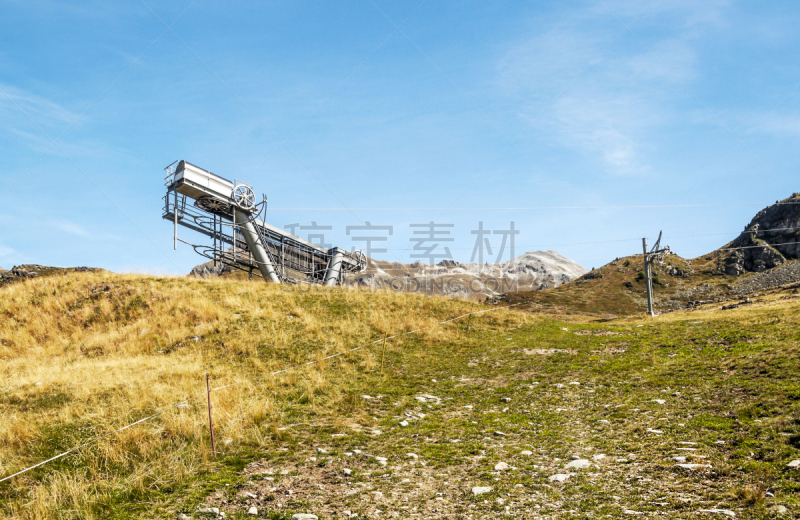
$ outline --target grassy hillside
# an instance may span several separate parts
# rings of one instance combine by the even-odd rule
[[[5,475],[190,396],[201,398],[0,485],[0,509],[7,518],[174,518],[179,511],[199,518],[197,507],[218,507],[234,518],[247,518],[248,508],[256,507],[263,518],[288,518],[292,512],[313,512],[323,518],[341,517],[345,509],[362,517],[493,518],[505,512],[546,518],[627,517],[631,511],[689,518],[704,509],[732,509],[739,518],[763,518],[778,504],[800,513],[800,470],[787,468],[788,461],[800,458],[800,357],[797,295],[779,290],[747,306],[722,312],[718,307],[650,319],[634,318],[595,323],[581,317],[498,310],[461,321],[438,326],[437,322],[469,311],[470,303],[410,294],[348,292],[318,288],[299,291],[247,281],[207,281],[91,273],[62,273],[0,288],[0,364],[0,473]],[[432,328],[388,343],[381,373],[381,345],[278,376],[233,386],[213,393],[219,457],[211,457],[204,398],[206,371],[215,385],[239,381],[425,325]],[[471,491],[476,485],[492,489],[478,497]],[[549,479],[556,474],[569,475],[564,483]],[[586,468],[566,467],[574,457]]]
[[[504,298],[513,303],[529,302],[548,312],[593,314],[608,317],[631,315],[647,311],[643,260],[641,255],[620,258],[590,272],[576,280],[552,289],[537,291],[526,291],[505,294]],[[725,274],[719,254],[714,253],[701,257],[689,260],[670,254],[662,264],[653,263],[652,267],[654,302],[654,308],[660,313],[687,307],[691,302],[717,300],[731,297],[731,284],[752,275],[734,276]]]

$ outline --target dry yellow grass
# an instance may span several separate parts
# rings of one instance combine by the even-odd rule
[[[434,326],[438,322],[469,310],[469,303],[417,295],[316,288],[293,289],[243,281],[209,281],[100,273],[70,273],[28,281],[0,289],[0,374],[0,475],[8,475],[92,438],[117,429],[179,401],[199,395],[185,406],[168,408],[158,417],[102,440],[53,463],[0,485],[3,514],[20,518],[100,518],[117,502],[139,498],[154,490],[168,492],[211,466],[204,396],[206,371],[211,374],[214,386],[236,382],[352,348],[389,334],[429,327],[418,336],[428,348],[461,334],[456,325]],[[240,446],[269,447],[281,436],[278,426],[287,422],[297,405],[304,406],[304,415],[340,428],[361,415],[359,400],[352,398],[353,381],[376,366],[375,350],[365,350],[274,377],[236,385],[213,393],[218,444],[224,453]],[[515,324],[526,318],[521,314],[499,310],[493,318]],[[345,418],[335,410],[347,410]]]

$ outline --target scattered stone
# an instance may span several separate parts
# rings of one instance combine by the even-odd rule
[[[723,509],[711,508],[713,509],[702,509],[697,512],[699,512],[703,513],[720,514],[731,517],[735,517],[736,515],[734,511]]]
[[[800,468],[800,459],[797,459],[792,461],[787,464],[787,467],[792,468]]]
[[[666,403],[666,401],[662,399],[654,399],[653,402],[658,403],[656,404],[662,405]]]
[[[387,458],[383,457],[375,457],[375,458],[378,462],[380,464],[383,466],[386,466],[387,464]]]
[[[192,520],[192,517],[186,515],[186,514],[181,513],[177,515],[177,520]]]
[[[465,405],[464,408],[467,409],[473,409],[473,406],[471,405]]]
[[[606,455],[604,454],[597,454],[592,457],[594,461],[598,461],[602,460],[606,458]]]
[[[318,520],[317,516],[313,514],[301,513],[296,514],[292,515],[290,520]]]
[[[256,499],[259,497],[255,494],[250,492],[244,492],[243,495],[247,498]]]
[[[553,482],[557,481],[558,482],[564,482],[569,479],[572,475],[571,473],[568,473],[564,474],[556,474],[549,477],[548,478],[549,481]]]
[[[672,458],[674,459],[674,460],[680,463],[684,463],[687,460],[685,456],[676,456]]]
[[[258,510],[256,507],[252,507],[248,510],[247,514],[253,516],[257,516],[258,514]]]
[[[566,465],[566,469],[584,469],[590,467],[591,464],[589,460],[585,459],[578,459],[572,461]]]
[[[328,452],[327,450],[319,447],[316,448],[317,453],[323,454],[327,454]]]
[[[770,508],[770,509],[776,513],[779,514],[784,514],[788,512],[788,510],[785,506],[781,505],[776,505]]]
[[[479,486],[477,487],[473,487],[472,490],[471,490],[474,496],[479,496],[488,493],[492,491],[492,488],[487,486],[485,487]]]
[[[704,469],[708,469],[712,468],[712,464],[704,464],[689,463],[685,464],[677,464],[677,466],[686,469],[691,470]]]
[[[534,453],[533,452],[529,450],[525,450],[520,453],[520,454],[524,456],[530,456]]]
[[[348,468],[344,468],[343,471],[344,474],[348,476],[352,475],[352,470]]]
[[[507,403],[511,402],[511,398],[507,397],[504,397],[500,398],[501,403],[502,402]]]
[[[644,513],[629,509],[624,509],[623,512],[623,514],[630,515],[641,515]]]
[[[361,397],[366,400],[370,400],[374,398],[368,395],[362,395]]]
[[[400,422],[399,425],[404,427],[409,425],[408,421],[404,420]]]
[[[662,430],[652,429],[653,428],[649,428],[646,430],[650,433],[658,434],[662,434],[663,432]]]
[[[604,419],[600,419],[602,420],[598,420],[599,423],[604,424],[609,424],[609,421]]]
[[[209,507],[207,508],[199,508],[198,507],[197,512],[201,514],[210,514],[219,515],[220,511],[219,508],[213,507]]]
[[[495,471],[505,471],[510,469],[510,467],[507,463],[503,462],[498,462],[494,467]]]
[[[373,497],[377,500],[379,500],[383,498],[383,493],[379,491],[373,491],[372,493]]]
[[[567,384],[572,385],[578,385],[578,386],[582,383],[578,382],[574,382],[574,381]]]
[[[407,453],[407,457],[414,459],[417,459],[418,457],[419,456],[413,453]]]
[[[495,431],[494,434],[495,436],[504,437],[506,436],[506,434],[502,432],[498,431]]]
[[[419,402],[426,403],[427,401],[428,400],[424,397],[422,396],[418,396],[414,398]]]

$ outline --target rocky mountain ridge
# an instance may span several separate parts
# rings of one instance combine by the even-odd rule
[[[348,278],[345,283],[358,286],[453,296],[464,298],[483,299],[510,291],[533,290],[555,287],[580,277],[588,271],[578,263],[552,250],[528,252],[503,263],[462,263],[451,260],[444,260],[434,265],[417,262],[409,264],[371,260],[365,272]]]
[[[515,290],[534,290],[555,287],[580,277],[588,271],[578,263],[552,250],[528,252],[508,261],[496,264],[490,263],[463,263],[452,260],[444,260],[434,265],[418,262],[407,264],[369,259],[367,268],[364,272],[346,277],[344,284],[349,286],[444,295],[466,298],[481,299]],[[189,276],[204,278],[212,278],[220,276],[239,276],[228,267],[207,262],[193,268]]]
[[[800,194],[796,193],[790,197],[764,209],[757,213],[739,236],[720,250],[723,257],[725,274],[738,275],[748,272],[761,272],[784,264],[788,261],[800,258]]]

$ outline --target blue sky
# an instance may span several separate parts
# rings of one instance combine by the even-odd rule
[[[160,218],[165,165],[182,158],[227,178],[245,180],[270,198],[269,222],[331,225],[325,241],[350,249],[355,244],[345,226],[366,223],[395,226],[382,259],[409,262],[413,223],[453,223],[450,247],[454,259],[469,262],[478,221],[493,231],[517,227],[516,251],[554,249],[589,267],[641,250],[641,236],[654,240],[661,228],[671,249],[688,258],[708,252],[732,239],[762,206],[800,190],[796,175],[800,135],[800,7],[796,3],[660,1],[545,2],[388,2],[377,0],[251,3],[173,1],[164,5],[148,2],[5,2],[0,27],[0,264],[90,265],[118,271],[184,273],[202,260],[187,245],[172,251],[172,226]],[[198,243],[200,239],[184,229],[180,237]],[[501,236],[491,235],[495,254]]]

